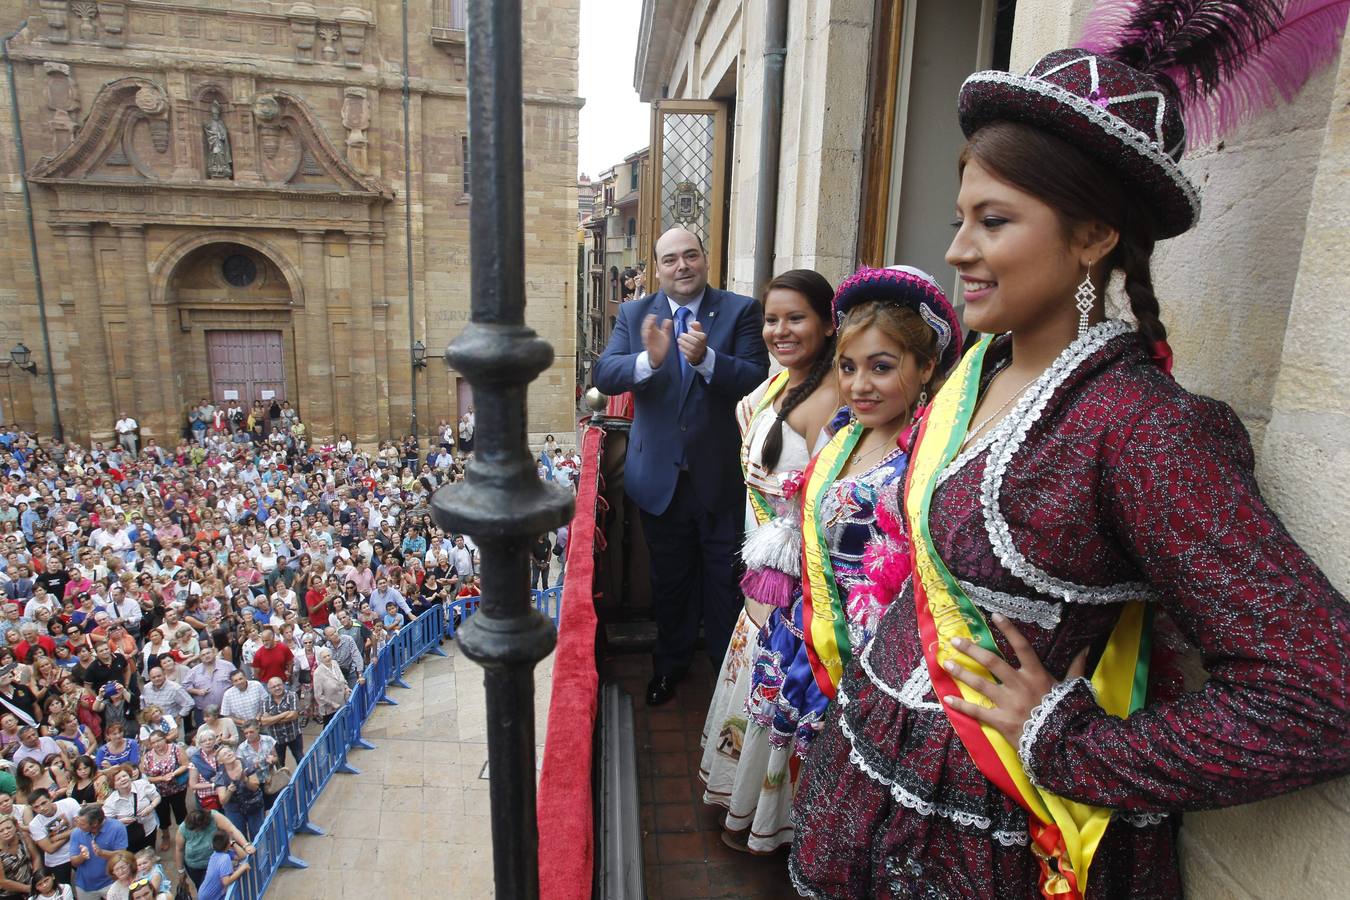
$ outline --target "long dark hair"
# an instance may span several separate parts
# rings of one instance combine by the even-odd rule
[[[1156,240],[1156,230],[1150,210],[1135,201],[1121,179],[1067,142],[1029,125],[999,120],[979,130],[970,139],[960,157],[960,171],[973,159],[1001,180],[1036,197],[1056,211],[1067,234],[1075,228],[1094,221],[1103,223],[1119,231],[1119,242],[1106,259],[1102,290],[1115,270],[1123,272],[1124,288],[1141,337],[1149,345],[1166,340],[1167,332],[1160,319],[1160,306],[1154,291],[1150,263]]]
[[[785,420],[796,407],[810,397],[832,370],[835,341],[833,333],[826,335],[826,340],[806,378],[798,385],[788,392],[762,446],[760,463],[768,470],[774,469],[778,462],[782,448],[782,431]],[[831,326],[834,289],[826,279],[816,271],[805,269],[795,269],[784,272],[773,279],[765,288],[760,302],[764,304],[771,292],[777,289],[790,290],[803,296],[827,330]]]

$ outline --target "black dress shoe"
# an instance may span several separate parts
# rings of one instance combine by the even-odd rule
[[[659,706],[670,700],[674,695],[678,678],[673,675],[657,675],[650,680],[647,687],[646,702],[647,706]]]

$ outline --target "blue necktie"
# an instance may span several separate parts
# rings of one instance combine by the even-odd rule
[[[688,361],[680,350],[678,343],[679,337],[688,332],[688,323],[691,316],[691,310],[686,306],[680,306],[676,312],[676,322],[674,330],[674,338],[675,344],[672,349],[676,354],[680,364],[682,380],[688,376],[690,368]]]

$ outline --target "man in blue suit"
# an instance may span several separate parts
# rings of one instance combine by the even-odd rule
[[[625,491],[639,507],[651,562],[652,597],[657,628],[653,675],[646,697],[649,706],[668,701],[691,662],[702,619],[706,649],[716,669],[722,662],[741,604],[734,566],[744,526],[744,494],[735,411],[738,401],[767,377],[768,359],[762,336],[762,311],[753,299],[707,286],[707,256],[699,238],[679,226],[660,236],[655,247],[661,291],[622,305],[609,344],[593,370],[594,385],[606,394],[633,392],[635,415],[626,452]]]

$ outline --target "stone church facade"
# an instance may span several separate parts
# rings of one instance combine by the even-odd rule
[[[402,5],[384,0],[339,7],[254,0],[124,0],[0,1],[0,30],[17,32],[8,42],[17,107],[0,91],[0,163],[5,175],[0,233],[0,358],[19,341],[32,348],[37,374],[9,365],[0,372],[0,403],[6,419],[51,435],[54,417],[49,378],[55,382],[55,406],[67,437],[105,441],[122,412],[138,418],[144,437],[172,444],[181,432],[187,407],[203,398],[236,395],[244,406],[268,392],[292,402],[318,439],[344,433],[364,444],[418,430],[424,436],[471,405],[469,388],[439,357],[469,318],[468,190],[464,0],[408,4],[406,82]],[[570,434],[574,420],[578,0],[531,3],[524,24],[528,322],[555,347],[556,362],[530,389],[531,432]],[[31,199],[32,240],[19,178],[21,150]],[[425,367],[413,364],[416,342],[427,347]]]

